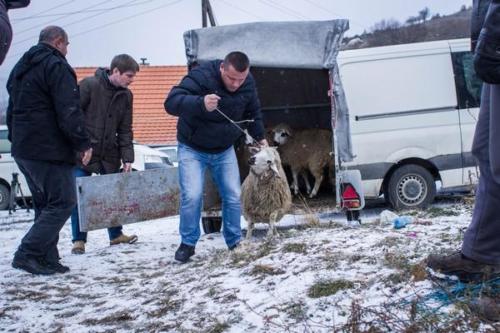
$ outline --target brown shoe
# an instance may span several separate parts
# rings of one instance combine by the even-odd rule
[[[138,239],[139,238],[135,235],[131,235],[129,236],[122,234],[121,235],[115,238],[110,241],[110,245],[126,244],[130,244],[135,243]]]
[[[84,254],[85,252],[85,242],[83,241],[76,241],[73,243],[73,247],[71,251],[72,254],[78,254],[76,255]]]
[[[481,263],[465,257],[461,252],[459,252],[446,256],[444,255],[430,255],[427,259],[427,266],[437,272],[447,275],[455,275],[463,282],[474,282],[492,279],[500,276],[500,265],[490,265]]]

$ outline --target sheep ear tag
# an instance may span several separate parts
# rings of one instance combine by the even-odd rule
[[[270,167],[270,168],[279,179],[280,176],[279,171],[276,165],[274,164],[273,163]]]

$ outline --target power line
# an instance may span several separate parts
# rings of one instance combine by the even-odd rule
[[[81,32],[74,34],[72,34],[72,38],[97,30],[101,29],[105,27],[119,23],[136,17],[141,16],[161,8],[169,7],[170,6],[178,3],[183,1],[185,0],[176,0],[174,1],[169,3],[165,5],[159,6],[127,17],[106,24]]]
[[[218,0],[231,7],[250,16],[254,17],[261,20],[266,20],[263,17],[255,14],[240,7],[239,7],[232,3],[228,1],[224,0]]]
[[[321,5],[311,0],[303,0],[322,10],[334,16],[336,16],[342,18],[346,18],[346,16],[332,11],[328,8]],[[357,26],[363,29],[366,29],[366,27],[357,22],[350,19],[349,18],[349,22],[356,26]]]
[[[28,31],[30,31],[37,28],[44,27],[49,24],[51,24],[56,21],[58,21],[62,19],[64,19],[64,17],[61,18],[56,20],[52,20],[45,22],[44,23],[35,25],[21,31],[16,31],[16,33],[14,34],[18,35]],[[92,5],[83,9],[84,10],[96,7],[104,3],[108,2],[110,2],[106,0],[94,5]],[[115,0],[110,0],[110,1],[114,1]]]
[[[73,25],[93,18],[105,14],[110,11],[121,7],[116,7],[109,10],[96,14],[90,15],[78,20],[72,22],[63,26],[65,28]],[[31,41],[32,39],[36,37],[37,36],[31,36],[27,38],[17,42],[11,45],[18,45],[27,41]],[[127,5],[137,1],[139,0],[131,0],[124,5]],[[109,1],[104,1],[100,3],[97,6],[103,3],[107,2]]]
[[[38,13],[31,16],[29,16],[22,19],[25,19],[36,18],[38,15],[43,14],[44,14],[53,10],[54,9],[62,7],[67,5],[71,3],[77,1],[75,0],[69,0],[71,1],[67,1],[67,2],[60,5],[57,5],[48,9]],[[17,21],[21,19],[14,19],[10,21],[12,22]]]
[[[343,15],[336,13],[332,11],[328,8],[321,5],[311,0],[303,0],[305,1],[320,9],[321,9],[326,12],[332,15],[339,17],[344,17]]]
[[[297,12],[289,8],[279,4],[271,0],[258,0],[262,3],[274,8],[287,15],[290,16],[301,19],[308,19],[308,18]]]
[[[109,11],[111,10],[125,8],[130,7],[139,6],[146,3],[149,3],[156,0],[146,0],[135,4],[123,5],[108,8],[96,9],[80,10],[71,12],[52,14],[32,16],[11,20],[11,22],[22,21],[33,19],[36,19],[46,17],[67,16],[71,16],[77,14],[95,12]]]

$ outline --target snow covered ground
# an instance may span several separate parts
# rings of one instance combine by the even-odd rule
[[[286,216],[281,224],[281,237],[268,242],[264,237],[266,225],[258,225],[261,230],[251,242],[232,252],[227,250],[220,234],[203,235],[196,249],[196,254],[188,264],[180,265],[172,259],[178,244],[178,217],[168,218],[124,226],[125,234],[136,233],[139,237],[139,243],[109,247],[106,230],[90,232],[86,255],[71,255],[70,226],[69,221],[62,230],[59,245],[62,261],[72,269],[69,273],[50,276],[33,276],[11,267],[12,256],[21,238],[30,226],[29,215],[19,210],[14,217],[0,215],[0,331],[15,332],[340,332],[348,331],[397,332],[410,328],[412,323],[418,328],[407,332],[432,331],[439,326],[444,332],[495,331],[495,327],[479,322],[467,308],[459,304],[445,305],[433,297],[440,286],[426,277],[423,259],[432,251],[451,251],[459,248],[463,233],[470,220],[472,204],[459,200],[440,202],[425,212],[414,213],[417,221],[398,231],[390,225],[381,225],[378,217],[382,208],[368,209],[363,214],[363,224],[356,228],[346,226],[342,215],[320,214],[320,225],[311,224],[315,219],[308,216]]]

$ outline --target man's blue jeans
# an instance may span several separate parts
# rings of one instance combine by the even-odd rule
[[[223,152],[214,154],[200,152],[179,142],[178,148],[179,170],[179,181],[181,194],[180,205],[180,224],[179,231],[181,235],[181,242],[187,245],[195,246],[200,236],[200,221],[202,205],[204,178],[206,169],[210,170],[222,200],[223,235],[228,247],[232,247],[240,241],[241,235],[241,226],[240,222],[241,210],[240,198],[241,190],[239,171],[234,148],[232,147]]]
[[[78,210],[76,206],[72,212],[71,216],[72,230],[72,242],[78,241],[82,241],[87,242],[87,232],[80,232]],[[108,234],[110,240],[114,239],[118,237],[122,234],[122,226],[108,228]],[[74,178],[90,176],[90,173],[80,168],[76,167],[73,172]]]

